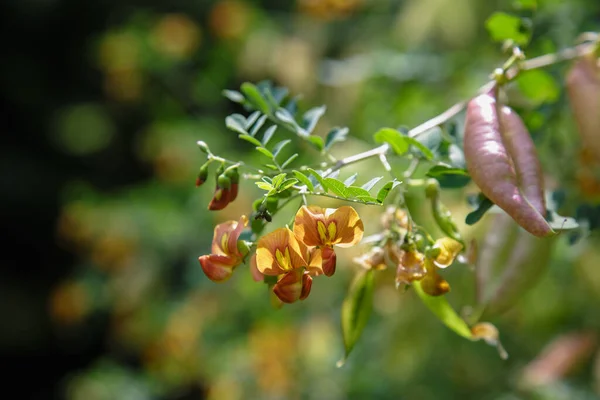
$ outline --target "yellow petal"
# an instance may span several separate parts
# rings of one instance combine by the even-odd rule
[[[231,254],[228,248],[229,238],[232,232],[236,227],[238,223],[232,220],[217,225],[214,229],[213,242],[212,241],[211,253],[218,255],[223,255],[227,256]]]
[[[363,223],[355,209],[349,206],[342,206],[330,215],[327,220],[327,226],[331,223],[335,223],[335,239],[331,242],[340,247],[350,247],[362,240],[364,229]],[[327,232],[331,232],[330,227]]]
[[[437,268],[430,260],[426,260],[425,265],[426,263],[427,272],[425,276],[421,281],[421,286],[424,292],[432,296],[439,296],[444,294],[450,291],[450,286],[448,282],[441,276],[437,272]]]
[[[276,276],[287,272],[292,269],[299,268],[307,266],[306,258],[308,254],[308,250],[305,245],[297,241],[292,231],[287,228],[280,228],[262,237],[257,244],[256,259],[258,271],[266,275],[272,275]]]
[[[325,221],[323,210],[317,206],[302,206],[297,212],[294,223],[294,233],[299,241],[309,246],[315,246],[324,245],[321,239],[318,228],[319,228],[319,222],[324,225]]]
[[[235,229],[233,229],[229,236],[228,245],[228,250],[230,255],[234,254],[240,257],[242,256],[238,250],[237,243],[242,232],[246,226],[248,222],[247,216],[242,215],[239,220],[236,224]]]
[[[436,241],[433,247],[435,249],[440,249],[440,253],[435,257],[434,262],[437,267],[441,268],[445,268],[452,264],[457,255],[460,253],[464,246],[459,242],[453,239],[448,237],[444,237]]]

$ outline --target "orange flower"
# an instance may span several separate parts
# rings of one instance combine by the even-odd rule
[[[424,292],[432,296],[439,296],[444,294],[450,291],[450,286],[448,282],[437,272],[438,268],[434,263],[434,261],[429,258],[425,260],[425,266],[427,271],[425,275],[421,281],[421,286]]]
[[[317,249],[309,250],[305,244],[298,241],[291,230],[287,228],[280,228],[260,238],[257,244],[256,259],[256,265],[259,272],[265,275],[278,276],[278,280],[272,289],[280,300],[286,303],[292,303],[298,300],[302,300],[308,296],[312,283],[312,275],[316,276],[323,273],[321,251]]]
[[[323,269],[326,276],[331,276],[335,271],[336,256],[332,249],[334,245],[341,247],[351,247],[357,243],[362,239],[364,231],[363,223],[355,209],[349,206],[344,206],[337,209],[323,209],[317,206],[302,206],[296,215],[294,225],[294,233],[299,241],[309,246],[318,246],[323,248],[323,257],[325,264]]]
[[[417,281],[423,279],[426,273],[426,261],[424,255],[416,251],[407,251],[401,252],[398,251],[389,253],[392,259],[397,264],[396,283],[397,287],[402,284],[409,284],[416,280]]]
[[[238,240],[241,233],[249,221],[246,216],[242,216],[238,222],[234,221],[230,221],[220,224],[215,227],[211,251],[211,255],[206,255],[199,257],[199,261],[204,272],[208,278],[216,282],[222,282],[228,279],[232,274],[235,267],[242,263],[244,255],[238,248]]]
[[[437,255],[433,259],[433,263],[439,268],[445,268],[451,265],[454,261],[457,256],[463,249],[463,245],[459,242],[454,239],[447,237],[445,237],[437,240],[436,241],[432,249],[439,249]]]

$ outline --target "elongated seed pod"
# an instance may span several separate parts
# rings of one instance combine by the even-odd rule
[[[519,188],[518,181],[512,158],[504,144],[500,131],[500,127],[494,88],[488,92],[477,96],[468,103],[465,123],[464,146],[465,158],[468,170],[473,180],[485,195],[508,214],[521,226],[533,235],[541,237],[554,235],[553,231],[540,212],[528,201]],[[519,146],[518,140],[514,140],[514,145]]]
[[[511,157],[518,181],[519,186],[525,197],[542,216],[546,217],[546,207],[544,193],[544,185],[543,174],[537,153],[535,145],[521,118],[509,107],[503,106],[500,111],[501,137],[506,148]]]
[[[583,56],[576,61],[570,69],[566,77],[566,84],[567,92],[578,130],[584,146],[588,147],[595,156],[600,158],[600,62],[592,52]]]

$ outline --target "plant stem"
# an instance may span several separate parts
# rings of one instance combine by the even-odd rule
[[[573,47],[567,48],[555,53],[544,55],[527,60],[510,67],[506,72],[506,77],[509,81],[513,80],[518,76],[520,72],[543,68],[562,62],[571,60],[579,57],[594,48],[594,43],[584,43]],[[446,122],[463,111],[469,100],[465,100],[455,104],[440,114],[422,123],[409,131],[407,135],[414,138]],[[327,176],[336,171],[348,165],[353,164],[374,157],[378,157],[383,154],[384,156],[389,150],[389,144],[384,144],[367,151],[338,160],[335,164],[324,172],[323,177]],[[478,93],[482,93],[489,90],[497,84],[495,80],[491,80],[478,89]]]
[[[317,196],[326,197],[338,200],[356,203],[368,205],[375,205],[380,206],[383,204],[372,202],[367,202],[355,199],[350,199],[337,196],[326,193],[320,193],[308,192],[303,194],[306,194],[304,195]]]

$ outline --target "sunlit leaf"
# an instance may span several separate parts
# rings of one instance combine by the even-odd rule
[[[520,73],[517,79],[517,84],[521,92],[532,101],[534,105],[538,106],[544,103],[552,103],[558,100],[560,93],[560,89],[554,78],[547,72],[539,69]]]
[[[314,147],[320,151],[323,150],[324,146],[324,144],[323,139],[319,136],[310,136],[305,138],[314,145]]]
[[[295,153],[287,159],[281,166],[282,169],[286,168],[294,159],[298,157],[299,154],[297,153]]]
[[[253,144],[256,146],[260,146],[262,145],[260,141],[259,141],[255,138],[249,135],[245,134],[240,134],[238,137],[241,139]]]
[[[358,176],[358,173],[355,173],[349,177],[344,181],[344,185],[347,187],[353,184],[356,180]]]
[[[307,168],[307,171],[311,173],[313,177],[314,177],[324,190],[328,190],[328,187],[324,180],[318,172],[311,168]]]
[[[317,124],[319,120],[324,114],[326,110],[326,106],[324,105],[319,107],[315,107],[309,110],[303,115],[302,120],[302,125],[307,135],[311,134]]]
[[[293,186],[297,183],[298,183],[298,180],[294,178],[291,178],[287,179],[283,182],[281,184],[278,188],[278,191],[281,192]]]
[[[265,114],[270,114],[270,108],[267,102],[263,97],[263,96],[259,90],[253,83],[246,82],[241,85],[241,90],[245,95],[247,99],[252,105]]]
[[[346,189],[346,187],[343,182],[340,181],[336,179],[328,177],[323,179],[328,189],[336,195],[341,197],[343,198],[347,198]]]
[[[261,112],[260,111],[256,111],[252,113],[246,118],[245,127],[245,129],[248,130],[254,124],[261,114]]]
[[[308,190],[311,192],[315,191],[314,190],[314,187],[312,183],[308,178],[307,176],[302,173],[298,171],[293,171],[293,172],[297,179],[305,185],[306,185]]]
[[[262,115],[254,125],[251,130],[250,133],[251,136],[255,136],[257,134],[264,124],[268,117],[267,115]]]
[[[414,138],[406,136],[405,139],[408,144],[413,146],[417,148],[425,157],[427,160],[431,160],[435,157],[434,156],[433,152],[423,144]]]
[[[270,191],[273,189],[274,189],[272,185],[268,183],[260,181],[254,183],[260,188],[266,191]]]
[[[383,177],[375,177],[363,185],[362,184],[362,188],[366,190],[366,191],[370,191]]]
[[[275,158],[274,157],[273,153],[271,153],[268,149],[258,146],[260,147],[256,147],[257,152],[258,151],[267,157],[271,159]]]
[[[374,140],[378,143],[388,143],[391,147],[394,152],[399,155],[405,154],[409,149],[409,145],[407,141],[406,142],[406,137],[396,130],[392,128],[383,128],[374,134]]]
[[[373,305],[374,285],[374,270],[361,270],[355,277],[352,283],[342,306],[341,321],[345,352],[344,358],[337,363],[338,367],[342,367],[361,335],[370,317]]]
[[[347,127],[337,127],[330,130],[326,137],[325,142],[324,149],[329,150],[336,142],[340,142],[346,140],[349,130]]]
[[[530,38],[531,34],[525,27],[521,18],[502,12],[494,12],[486,21],[485,25],[492,39],[498,42],[503,42],[506,40],[513,40],[516,44],[521,45],[527,44]]]
[[[287,175],[286,173],[281,173],[272,178],[272,185],[276,188],[278,188],[280,184],[284,181]]]
[[[246,101],[244,96],[240,92],[233,90],[223,90],[222,93],[225,97],[234,102],[239,103],[243,103]]]
[[[375,198],[371,196],[356,196],[356,199],[365,202],[374,203],[378,203],[378,200]]]
[[[371,197],[370,193],[366,190],[361,187],[353,186],[349,186],[346,188],[346,192],[348,196],[349,197],[353,197],[357,198],[362,197]]]
[[[431,296],[425,293],[421,287],[421,283],[419,281],[415,281],[412,285],[415,291],[423,302],[440,320],[443,323],[449,328],[459,335],[468,339],[472,339],[471,330],[467,324],[457,313],[448,302],[446,296]]]
[[[292,141],[290,139],[286,139],[277,143],[274,147],[272,152],[275,157],[279,154],[284,147]]]
[[[377,196],[377,200],[379,203],[383,203],[389,194],[391,190],[400,184],[401,183],[395,180],[394,180],[389,182],[388,182],[378,191]]]
[[[225,120],[226,126],[228,129],[244,134],[248,134],[248,133],[245,129],[245,125],[246,121],[245,117],[239,114],[233,114],[228,116],[227,116]]]
[[[265,146],[266,146],[274,134],[278,126],[274,125],[270,127],[265,131],[265,132],[262,139],[262,145]]]

